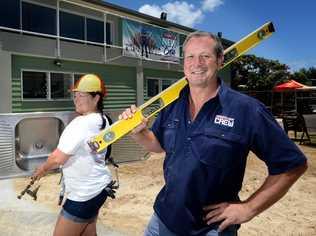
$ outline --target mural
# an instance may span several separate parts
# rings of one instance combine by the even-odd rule
[[[140,57],[146,59],[158,60],[163,61],[170,61],[179,63],[179,34],[164,29],[143,24],[129,20],[125,19],[123,21],[123,55],[126,56]]]

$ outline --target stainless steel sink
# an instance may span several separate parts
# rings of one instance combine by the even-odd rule
[[[64,128],[77,114],[73,112],[34,112],[30,113],[16,113],[0,114],[0,179],[3,178],[31,175],[37,166],[45,161],[51,152],[57,147],[59,138]]]
[[[58,118],[54,117],[38,117],[34,118],[29,118],[23,119],[16,124],[15,129],[15,140],[16,162],[19,167],[24,170],[32,170],[48,157],[48,156],[57,146],[59,138],[64,127],[63,121]]]

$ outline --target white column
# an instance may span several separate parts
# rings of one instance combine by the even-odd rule
[[[144,78],[143,67],[142,65],[138,65],[136,68],[136,89],[137,87],[136,94],[136,105],[139,106],[143,104],[144,102]]]

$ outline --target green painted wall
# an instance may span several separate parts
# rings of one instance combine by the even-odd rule
[[[183,77],[183,72],[170,71],[166,70],[166,71],[161,70],[149,69],[144,69],[144,78],[149,77],[166,78],[174,78],[179,79]]]
[[[105,109],[123,109],[136,102],[136,68],[110,65],[87,63],[68,61],[62,61],[62,66],[60,67],[54,65],[54,60],[50,59],[12,55],[12,111],[15,112],[49,111],[54,111],[73,110],[73,104],[72,100],[66,101],[22,101],[21,96],[21,72],[23,69],[34,70],[38,70],[58,72],[83,73],[95,73],[102,77],[105,82],[108,91],[108,95],[104,102]]]

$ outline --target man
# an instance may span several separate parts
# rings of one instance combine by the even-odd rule
[[[166,152],[164,163],[164,171],[165,185],[157,196],[154,206],[154,213],[145,232],[145,236],[154,235],[166,236],[177,235],[236,235],[239,225],[250,220],[279,200],[287,192],[290,187],[305,171],[307,167],[306,158],[297,147],[286,135],[263,104],[252,98],[241,94],[227,87],[216,75],[223,62],[223,49],[218,38],[206,32],[195,32],[188,36],[183,46],[184,50],[184,72],[189,84],[181,91],[179,99],[163,110],[158,116],[150,131],[147,127],[147,120],[133,130],[132,135],[136,141],[152,152]],[[246,200],[240,201],[238,194],[241,188],[248,154],[251,149],[267,166],[269,174],[261,187]],[[124,111],[120,118],[125,119],[132,117],[136,107],[132,106]]]
[[[142,28],[141,33],[140,39],[141,49],[141,55],[144,56],[144,51],[145,53],[145,57],[148,58],[149,45],[149,41],[150,37],[146,29],[144,28]]]

